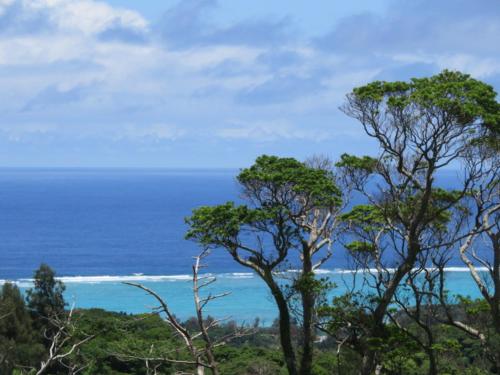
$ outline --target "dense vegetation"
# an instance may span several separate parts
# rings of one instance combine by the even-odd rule
[[[165,321],[155,314],[133,315],[109,312],[97,309],[75,311],[75,324],[79,327],[67,345],[68,347],[85,337],[90,332],[96,333],[96,337],[84,345],[76,352],[65,360],[64,364],[56,363],[46,372],[52,374],[65,374],[72,373],[67,367],[75,368],[73,373],[88,374],[116,375],[121,374],[153,374],[155,368],[158,374],[171,374],[182,371],[191,371],[184,365],[152,360],[147,366],[143,358],[175,352],[179,361],[190,357],[180,349],[182,343]],[[30,373],[30,367],[37,368],[46,357],[45,340],[37,329],[36,318],[32,318],[17,288],[9,283],[3,285],[1,296],[3,316],[6,311],[14,312],[0,321],[1,374]],[[247,336],[236,339],[229,344],[216,350],[221,374],[254,375],[287,374],[286,367],[279,346],[279,330],[276,324],[271,327],[259,327]],[[490,374],[490,366],[477,342],[459,331],[439,324],[433,328],[439,338],[436,348],[439,352],[439,366],[442,374]],[[428,374],[428,361],[424,352],[410,340],[395,333],[384,352],[384,365],[390,374]],[[330,338],[321,335],[322,340],[316,346],[316,356],[311,373],[319,375],[334,374],[358,374],[360,365],[360,356],[352,350],[338,351],[338,344]],[[223,336],[235,330],[234,323],[226,323],[212,332],[213,336]],[[480,315],[480,305],[474,304],[466,307],[468,311],[476,309]],[[401,321],[413,330],[411,321]],[[191,320],[191,328],[196,330],[196,323]],[[462,315],[466,309],[460,308]]]
[[[379,144],[379,154],[368,156],[343,155],[336,163],[319,156],[304,162],[289,158],[261,155],[251,167],[242,170],[237,178],[245,201],[240,206],[231,201],[217,206],[196,208],[188,219],[187,239],[197,242],[203,250],[193,266],[193,294],[197,315],[185,323],[178,320],[160,295],[138,284],[130,284],[149,293],[161,306],[150,315],[133,316],[96,310],[79,311],[65,305],[62,295],[65,286],[54,278],[53,270],[43,264],[35,274],[35,284],[24,300],[15,285],[4,284],[0,298],[0,373],[81,374],[277,374],[301,375],[324,374],[500,374],[500,160],[499,156],[500,104],[492,87],[461,73],[445,71],[435,76],[403,82],[374,82],[351,91],[341,111],[360,122],[366,134]],[[205,304],[224,295],[210,295],[204,288],[216,280],[199,275],[199,263],[212,251],[226,251],[235,262],[252,270],[265,283],[278,308],[278,317],[273,327],[239,327],[203,315]],[[353,284],[344,295],[328,300],[328,291],[335,287],[326,279],[319,278],[316,271],[327,261],[335,261],[334,247],[344,246],[358,276],[352,279],[365,284],[361,290]],[[471,275],[482,297],[477,300],[448,295],[445,270],[451,258],[460,259]],[[441,172],[451,167],[461,170],[452,188],[438,183]],[[285,271],[293,268],[302,271],[291,275]]]

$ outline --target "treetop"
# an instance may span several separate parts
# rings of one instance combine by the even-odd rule
[[[279,195],[284,197],[281,193],[289,192],[302,196],[309,201],[310,205],[317,206],[338,206],[341,202],[341,192],[335,183],[334,177],[331,171],[311,167],[293,158],[282,158],[274,156],[263,155],[257,158],[255,163],[251,167],[243,169],[237,177],[238,181],[242,184],[247,194],[254,195],[258,193],[260,199],[265,198],[261,203],[270,203],[269,200],[275,199]],[[286,196],[292,198],[291,193]],[[272,193],[270,196],[264,193]]]
[[[389,110],[396,109],[402,110],[416,104],[422,109],[431,110],[438,108],[449,113],[457,124],[464,125],[477,121],[495,134],[500,133],[500,103],[496,101],[497,94],[492,86],[470,77],[470,75],[455,71],[445,70],[440,73],[431,77],[419,78],[412,78],[409,82],[399,81],[392,82],[376,81],[354,89],[351,95],[358,100],[386,104]]]

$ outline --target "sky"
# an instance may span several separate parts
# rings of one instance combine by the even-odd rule
[[[360,125],[338,110],[353,87],[375,80],[403,80],[435,74],[444,69],[461,70],[500,89],[500,0],[309,0],[182,0],[0,0],[0,167],[94,167],[237,168],[249,165],[258,155],[267,154],[295,157],[302,160],[312,155],[326,155],[334,159],[343,153],[374,154],[377,146],[364,134]]]

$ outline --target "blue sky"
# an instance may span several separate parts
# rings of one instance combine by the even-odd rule
[[[292,156],[303,159],[314,154],[325,154],[334,158],[344,152],[370,154],[376,147],[363,133],[361,127],[339,111],[345,95],[354,87],[376,79],[391,80],[430,75],[446,68],[464,71],[500,89],[500,5],[498,0],[356,0],[274,1],[220,0],[107,0],[0,0],[0,167],[245,167],[262,153]]]

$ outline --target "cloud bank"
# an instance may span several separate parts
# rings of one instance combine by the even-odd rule
[[[500,88],[500,52],[494,47],[500,39],[500,8],[496,0],[388,1],[383,13],[362,12],[350,15],[333,24],[327,33],[311,36],[300,31],[295,16],[287,13],[222,22],[215,20],[225,5],[214,0],[185,0],[173,5],[156,21],[151,21],[138,12],[93,0],[0,0],[0,111],[0,164],[9,165],[224,166],[242,166],[263,152],[305,157],[316,152],[335,156],[343,152],[366,152],[372,146],[355,124],[338,110],[346,93],[356,86],[375,79],[393,80],[433,74],[447,68],[467,72]],[[256,5],[265,10],[265,2]]]

